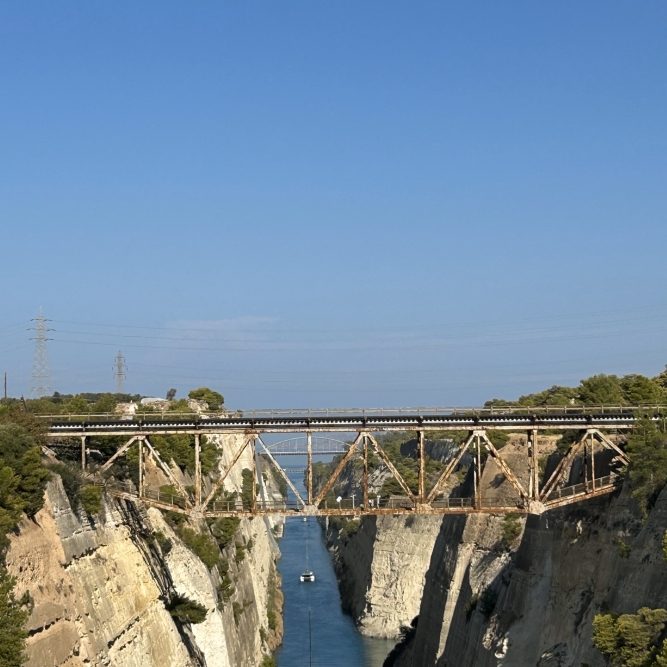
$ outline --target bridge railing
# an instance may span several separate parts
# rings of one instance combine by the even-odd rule
[[[174,420],[245,419],[317,418],[356,416],[379,417],[405,417],[447,415],[454,416],[473,415],[477,416],[494,415],[538,415],[561,414],[575,415],[580,414],[630,414],[643,410],[658,412],[667,412],[667,405],[644,404],[624,405],[559,406],[503,406],[481,407],[477,406],[441,407],[371,408],[277,409],[239,410],[232,412],[204,412],[200,413],[160,411],[152,412],[139,412],[132,414],[111,412],[101,413],[55,414],[41,414],[35,416],[53,421],[98,421],[139,420],[147,422],[154,420]]]
[[[621,475],[611,474],[606,476],[573,485],[556,489],[549,494],[547,501],[551,501],[568,498],[574,496],[591,492],[618,485],[622,482],[623,478]]]

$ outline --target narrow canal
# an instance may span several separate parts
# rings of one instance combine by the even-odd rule
[[[285,630],[283,643],[276,656],[279,667],[368,667],[381,667],[385,658],[396,643],[392,640],[380,640],[363,637],[357,630],[351,617],[343,613],[336,579],[331,558],[324,543],[324,534],[316,519],[310,517],[306,523],[300,518],[287,519],[284,537],[278,542],[283,556],[277,565],[282,577],[282,588],[285,596],[284,609]],[[301,583],[299,577],[306,566],[306,540],[308,540],[309,568],[315,573],[316,581],[312,583]],[[311,615],[312,662],[309,662],[309,610]]]
[[[287,518],[283,538],[278,542],[283,556],[278,563],[284,595],[284,637],[282,646],[277,651],[276,660],[279,667],[382,667],[384,660],[395,644],[394,640],[373,639],[362,636],[357,630],[351,617],[343,613],[335,574],[331,557],[325,546],[324,533],[318,521],[311,517],[305,523],[302,518]],[[306,568],[306,541],[308,545],[308,566],[314,573],[317,580],[313,583],[302,583],[299,576]],[[290,474],[292,480],[300,491],[303,487],[302,477]],[[309,640],[309,611],[311,632]],[[312,662],[309,647],[312,646]]]

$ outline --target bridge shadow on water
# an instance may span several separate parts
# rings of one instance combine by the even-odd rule
[[[285,631],[283,644],[275,656],[279,667],[374,667],[381,667],[385,657],[396,643],[392,640],[376,640],[363,637],[359,634],[351,617],[343,613],[336,578],[331,559],[324,542],[324,534],[317,520],[311,517],[306,523],[300,518],[287,519],[284,538],[279,543],[282,554],[278,567],[283,580],[282,587],[285,595],[284,610]],[[309,567],[315,574],[317,580],[313,583],[301,583],[299,577],[306,566],[306,538],[308,539]],[[310,608],[312,621],[312,663],[309,654],[308,613]]]

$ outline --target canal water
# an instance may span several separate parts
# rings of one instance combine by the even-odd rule
[[[325,546],[323,532],[317,520],[311,517],[306,523],[300,518],[287,518],[284,536],[279,543],[282,554],[278,567],[282,577],[282,589],[284,593],[284,637],[282,646],[277,651],[276,660],[279,667],[357,667],[382,667],[384,660],[395,644],[394,640],[369,639],[358,633],[352,618],[342,612],[339,592],[331,557]],[[308,543],[308,554],[309,568],[315,573],[316,581],[312,583],[302,583],[299,578],[306,566],[306,539]],[[309,659],[309,611],[312,643],[312,663]]]
[[[286,519],[284,537],[278,542],[283,557],[278,561],[278,569],[282,577],[282,589],[284,593],[284,640],[276,655],[277,667],[381,667],[386,657],[395,645],[395,640],[372,639],[362,636],[358,631],[351,617],[343,613],[338,587],[331,556],[325,546],[324,533],[318,521],[311,517],[305,522],[299,516]],[[306,568],[306,541],[308,545],[308,568],[314,572],[316,579],[314,583],[302,583],[299,576]],[[289,474],[290,478],[298,489],[305,494],[302,475]],[[309,612],[311,629],[309,639]],[[310,656],[310,646],[312,646],[312,662]]]

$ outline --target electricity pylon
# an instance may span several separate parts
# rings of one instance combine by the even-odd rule
[[[35,340],[35,349],[31,377],[31,396],[34,398],[40,398],[46,396],[50,396],[53,392],[53,387],[46,341],[50,340],[47,336],[47,332],[53,330],[46,327],[47,320],[43,315],[41,307],[40,312],[38,317],[31,320],[36,324],[29,329],[35,331],[35,336],[30,340]]]
[[[126,377],[125,371],[127,367],[125,363],[125,359],[120,350],[118,354],[115,358],[115,363],[113,367],[112,367],[115,371],[114,375],[116,379],[116,393],[120,394],[124,393],[124,386],[123,384]]]

